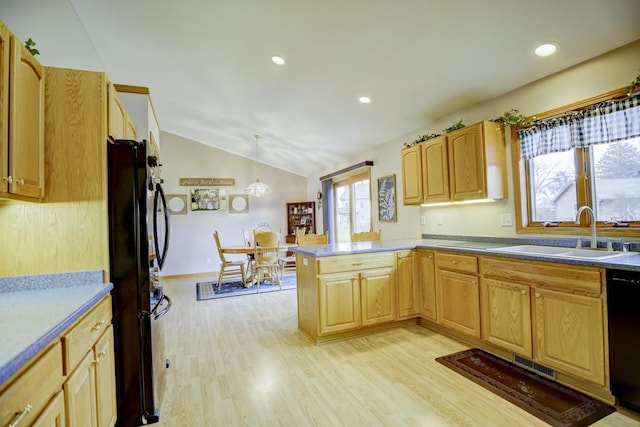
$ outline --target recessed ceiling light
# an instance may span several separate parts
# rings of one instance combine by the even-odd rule
[[[546,43],[539,45],[535,50],[535,54],[542,57],[549,56],[553,54],[557,51],[558,47],[558,45],[554,43]]]
[[[358,99],[360,103],[365,104],[370,104],[372,101],[370,97],[364,96],[360,96]]]
[[[272,62],[273,62],[278,65],[284,65],[286,61],[285,60],[283,57],[279,56],[272,56]]]

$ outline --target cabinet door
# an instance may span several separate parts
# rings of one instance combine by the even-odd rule
[[[68,427],[97,427],[96,395],[95,393],[96,387],[95,364],[93,351],[89,351],[79,364],[74,372],[67,380],[64,385],[64,390],[67,413]]]
[[[422,143],[423,149],[422,155],[423,159],[422,163],[423,185],[423,202],[438,202],[450,200],[448,159],[446,137],[442,136]]]
[[[598,298],[540,289],[534,289],[535,313],[536,359],[541,363],[592,382],[601,386],[605,386],[605,364],[603,310],[602,300]]]
[[[44,69],[15,36],[10,36],[11,43],[10,74],[9,80],[11,85],[9,106],[9,140],[8,147],[9,167],[9,175],[13,178],[9,184],[9,193],[31,198],[41,199],[44,195]]]
[[[479,289],[478,280],[476,276],[438,269],[437,291],[438,297],[438,320],[444,326],[452,329],[472,336],[476,338],[480,338],[480,312]]]
[[[415,264],[417,271],[416,275],[420,292],[419,311],[421,316],[437,322],[437,313],[435,265],[434,252],[417,251]]]
[[[126,114],[125,119],[125,138],[128,139],[135,140],[136,138],[136,128],[135,124],[133,120],[129,114]]]
[[[518,354],[532,358],[532,343],[530,297],[530,291],[529,286],[483,278],[481,282],[482,290],[482,325],[484,340]]]
[[[414,317],[419,311],[418,286],[419,282],[416,281],[414,264],[415,256],[413,251],[405,251],[397,253],[397,262],[396,281],[398,288],[398,315],[400,319]]]
[[[97,341],[94,348],[94,352],[96,363],[96,383],[97,411],[98,427],[114,427],[116,420],[116,410],[115,370],[114,353],[113,345],[114,341],[113,334],[113,329],[110,324],[102,337]]]
[[[108,84],[108,128],[109,136],[114,139],[121,139],[125,138],[126,132],[127,112],[112,83]]]
[[[421,145],[417,144],[403,149],[401,153],[402,161],[403,191],[403,199],[404,205],[418,205],[422,203],[423,199],[423,182],[421,166],[422,165],[421,154],[422,149]]]
[[[448,150],[450,174],[451,197],[454,200],[484,198],[486,193],[484,166],[484,152],[482,134],[482,122],[453,132],[448,135]]]
[[[337,273],[319,276],[319,302],[320,311],[319,315],[320,321],[320,335],[356,329],[361,326],[360,317],[360,308],[359,277],[358,273]]]
[[[397,315],[396,304],[396,294],[393,268],[382,268],[384,269],[366,270],[360,273],[360,285],[362,320],[362,325],[364,326],[387,322],[395,320]]]
[[[9,68],[10,48],[9,31],[0,21],[0,193],[7,191],[8,187],[6,180],[9,176],[8,163],[8,137],[9,115]]]
[[[32,427],[66,427],[66,422],[64,400],[63,390],[60,390],[51,400],[32,425]]]

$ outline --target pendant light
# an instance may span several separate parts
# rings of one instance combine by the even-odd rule
[[[246,189],[247,194],[260,198],[261,197],[272,193],[272,189],[268,185],[264,183],[259,180],[259,157],[258,140],[260,139],[260,135],[254,135],[256,142],[256,181],[248,186]]]

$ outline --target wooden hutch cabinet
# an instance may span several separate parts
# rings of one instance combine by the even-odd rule
[[[311,201],[306,202],[296,202],[286,203],[287,221],[287,233],[286,240],[289,244],[295,242],[296,229],[304,229],[306,234],[316,233],[315,202]]]

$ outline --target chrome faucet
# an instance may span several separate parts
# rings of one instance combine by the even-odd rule
[[[585,205],[579,208],[576,215],[575,224],[580,224],[580,217],[583,211],[588,211],[591,215],[591,235],[590,248],[597,248],[596,224],[596,220],[594,210],[590,207]]]

